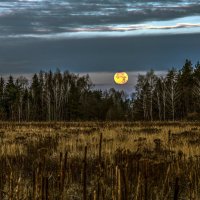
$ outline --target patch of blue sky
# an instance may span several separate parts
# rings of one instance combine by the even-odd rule
[[[110,7],[104,8],[103,6],[103,9],[108,10],[116,10],[118,9],[114,7]]]
[[[190,16],[179,18],[173,19],[173,20],[157,21],[146,22],[145,24],[149,25],[160,26],[173,26],[179,24],[183,24],[187,23],[192,24],[200,24],[200,16],[198,15],[196,16]]]
[[[130,12],[133,11],[137,11],[135,12],[139,11],[143,11],[143,8],[134,7],[130,7],[126,9],[126,11]]]

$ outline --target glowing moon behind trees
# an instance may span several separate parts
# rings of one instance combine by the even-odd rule
[[[128,74],[125,72],[117,72],[114,76],[114,80],[116,84],[118,84],[122,85],[128,82]]]

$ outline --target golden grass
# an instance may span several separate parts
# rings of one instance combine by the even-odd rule
[[[161,123],[157,122],[153,123],[136,122],[138,123],[118,122],[87,122],[83,123],[79,122],[63,123],[24,123],[22,124],[1,122],[0,127],[0,199],[83,199],[84,187],[87,199],[111,199],[115,200],[130,199],[139,200],[172,199],[176,198],[181,199],[200,199],[199,182],[200,175],[198,171],[200,170],[200,123],[188,123],[178,122]],[[102,135],[101,150],[100,147],[100,135]],[[85,155],[85,148],[87,145],[87,155]]]

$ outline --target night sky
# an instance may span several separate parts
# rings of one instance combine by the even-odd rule
[[[147,0],[71,0],[5,0],[0,2],[0,75],[11,74],[29,74],[43,70],[55,69],[58,68],[81,74],[89,73],[94,83],[101,88],[105,88],[114,86],[113,79],[113,74],[118,71],[125,71],[129,72],[129,82],[126,86],[125,90],[130,90],[135,84],[138,73],[143,73],[147,70],[152,69],[162,74],[168,69],[172,67],[181,68],[186,58],[191,59],[194,63],[200,60],[200,0],[182,0],[178,1],[172,0],[153,1]]]

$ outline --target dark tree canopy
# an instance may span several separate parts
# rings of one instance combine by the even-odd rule
[[[52,71],[46,72],[42,71],[33,75],[31,82],[30,82],[24,77],[20,77],[15,80],[11,75],[7,81],[7,83],[1,76],[0,83],[0,114],[1,120],[26,121],[66,121],[89,120],[125,120],[129,114],[129,108],[130,100],[126,99],[124,93],[113,89],[104,92],[100,90],[94,90],[93,85],[88,75],[84,76],[80,76],[66,71],[62,73],[58,70],[53,73]]]
[[[89,76],[80,76],[67,71],[61,72],[58,70],[54,72],[51,71],[47,72],[41,71],[37,74],[34,74],[31,81],[28,81],[26,77],[19,77],[15,80],[11,75],[6,82],[2,76],[0,79],[0,119],[4,121],[8,120],[17,121],[59,121],[114,120],[147,120],[151,121],[156,120],[162,121],[169,120],[183,120],[187,119],[191,120],[196,119],[200,119],[200,66],[199,62],[193,67],[191,60],[186,60],[183,66],[179,71],[172,67],[165,76],[157,76],[152,69],[144,75],[139,75],[136,88],[133,88],[132,98],[128,98],[126,94],[122,91],[117,91],[112,88],[105,91],[95,90]]]
[[[183,120],[187,119],[191,120],[196,119],[200,119],[200,66],[199,61],[193,69],[192,63],[190,60],[186,60],[182,68],[178,71],[174,68],[170,69],[164,77],[156,76],[154,72],[150,71],[145,75],[140,75],[138,79],[138,83],[136,89],[136,99],[132,102],[134,102],[133,110],[134,114],[134,119],[139,120],[177,120]],[[151,86],[151,85],[153,79],[156,83]],[[152,99],[150,99],[152,93],[153,95]]]

